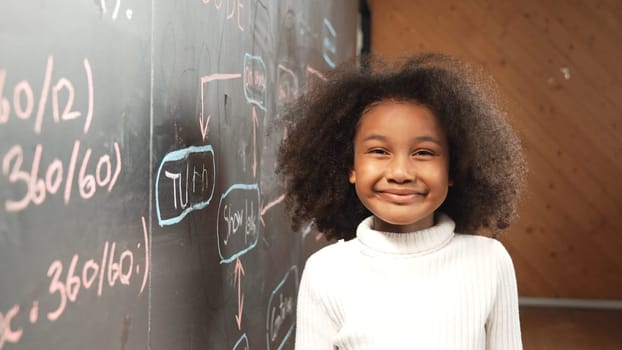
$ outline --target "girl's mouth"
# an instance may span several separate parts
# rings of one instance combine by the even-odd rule
[[[387,190],[383,191],[378,191],[379,196],[383,198],[388,201],[399,204],[408,204],[419,199],[424,197],[425,193],[408,190],[409,191],[401,190]]]

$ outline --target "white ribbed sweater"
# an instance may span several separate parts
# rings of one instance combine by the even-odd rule
[[[516,279],[510,255],[498,241],[481,236],[454,234],[455,223],[448,216],[440,214],[434,227],[411,233],[391,233],[379,232],[371,229],[372,217],[366,219],[358,226],[356,239],[327,246],[315,253],[308,259],[303,273],[298,296],[296,338],[296,350],[351,349],[488,349],[501,350],[522,348],[519,322]]]

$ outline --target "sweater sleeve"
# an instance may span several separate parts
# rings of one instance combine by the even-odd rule
[[[517,284],[513,264],[510,256],[503,246],[497,240],[498,255],[497,264],[498,264],[497,287],[496,297],[486,324],[487,336],[487,350],[509,350],[522,349],[521,334],[519,316]]]
[[[326,280],[326,276],[318,264],[318,261],[312,256],[307,262],[302,275],[298,296],[297,305],[295,350],[321,350],[336,349],[333,345],[333,339],[338,330],[337,324],[328,311],[326,298],[322,297],[325,287],[330,285]]]

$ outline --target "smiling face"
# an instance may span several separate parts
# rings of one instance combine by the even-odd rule
[[[434,211],[439,208],[447,196],[449,184],[449,149],[445,134],[433,112],[427,107],[410,102],[384,101],[373,106],[362,115],[354,139],[354,165],[349,176],[350,183],[354,184],[357,195],[363,204],[375,216],[373,229],[390,232],[411,232],[434,226]]]

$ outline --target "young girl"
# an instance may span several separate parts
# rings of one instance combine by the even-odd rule
[[[295,230],[310,220],[330,240],[340,240],[313,254],[306,263],[300,284],[297,312],[296,349],[521,349],[521,344],[515,274],[510,257],[498,240],[475,235],[477,230],[485,229],[496,235],[516,217],[516,202],[523,182],[524,164],[519,142],[489,91],[492,84],[479,72],[455,59],[437,54],[425,54],[408,59],[396,67],[369,60],[358,66],[342,66],[330,74],[326,83],[317,86],[298,100],[288,113],[289,135],[282,145],[278,165],[285,182],[288,204],[292,212]]]

